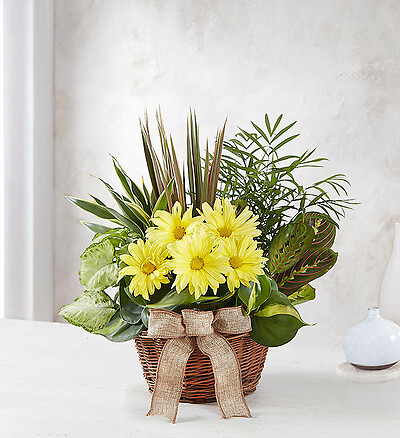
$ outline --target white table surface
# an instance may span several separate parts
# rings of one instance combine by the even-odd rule
[[[296,343],[270,350],[261,382],[256,392],[246,398],[253,418],[233,418],[222,421],[217,404],[198,405],[180,404],[176,425],[170,424],[164,417],[146,417],[150,399],[133,343],[114,344],[99,336],[91,335],[78,328],[66,324],[4,320],[0,320],[0,438],[63,437],[79,438],[144,437],[282,437],[310,438],[349,437],[400,437],[400,381],[372,384],[347,382],[335,374],[336,365],[344,360],[341,350],[326,350],[298,347]]]

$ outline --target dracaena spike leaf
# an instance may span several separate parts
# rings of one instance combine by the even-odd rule
[[[80,208],[101,218],[110,220],[115,219],[113,215],[109,210],[109,209],[92,201],[85,200],[80,198],[78,198],[71,196],[65,196],[68,200]]]
[[[135,208],[133,208],[130,204],[125,201],[123,197],[112,188],[112,186],[100,178],[98,178],[105,186],[119,206],[124,216],[135,224],[144,232],[149,225],[144,216],[138,213]],[[143,211],[139,206],[138,208]]]
[[[167,199],[166,190],[163,190],[163,191],[156,202],[153,208],[152,212],[153,216],[154,214],[157,210],[165,210],[167,206]],[[173,183],[173,181],[171,181],[169,182],[167,191],[171,191]]]
[[[93,232],[96,233],[106,233],[106,232],[111,230],[113,228],[105,226],[101,224],[85,221],[80,221],[81,223]]]
[[[138,186],[131,180],[124,170],[120,165],[116,158],[112,156],[113,164],[114,164],[114,168],[121,183],[125,191],[129,197],[132,201],[139,202],[142,207],[146,209],[147,201],[145,196]]]
[[[280,291],[288,296],[302,287],[315,279],[320,277],[333,267],[337,260],[338,254],[330,249],[315,248],[308,250],[300,260],[291,268],[286,271],[274,275],[274,278],[278,285]]]
[[[300,222],[299,223],[289,224],[281,229],[281,230],[272,240],[269,250],[269,256],[268,265],[270,272],[274,274],[285,271],[296,263],[305,253],[311,245],[315,235],[313,228],[307,224]]]

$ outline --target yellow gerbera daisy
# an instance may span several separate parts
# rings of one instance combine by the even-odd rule
[[[183,239],[168,247],[173,258],[167,262],[167,266],[177,275],[174,284],[178,293],[182,291],[185,287],[189,286],[189,292],[195,295],[196,299],[205,294],[210,286],[215,294],[220,284],[226,281],[223,273],[227,272],[229,268],[226,257],[222,256],[220,248],[214,248],[213,242],[200,230],[191,236],[185,236]]]
[[[180,240],[186,235],[192,234],[196,228],[197,224],[201,221],[200,217],[192,218],[192,206],[182,215],[182,205],[177,201],[172,208],[172,213],[162,210],[157,210],[152,221],[157,226],[148,228],[146,233],[147,237],[150,241],[155,242],[164,249],[170,244]]]
[[[137,242],[129,244],[128,248],[129,254],[119,256],[127,266],[122,269],[119,274],[119,279],[127,275],[132,277],[129,287],[130,291],[134,296],[141,295],[148,301],[149,295],[154,294],[155,288],[159,289],[162,284],[170,283],[167,277],[168,270],[165,263],[168,252],[157,245],[150,242],[139,239]]]
[[[215,201],[213,209],[208,203],[202,203],[202,216],[205,221],[204,227],[208,235],[215,238],[220,242],[230,238],[239,239],[245,236],[253,238],[260,235],[261,231],[257,229],[258,221],[257,223],[258,216],[255,216],[246,206],[237,217],[235,208],[226,197],[222,201],[217,198]]]
[[[233,238],[227,239],[221,244],[222,248],[222,254],[229,259],[229,270],[227,274],[227,284],[230,291],[232,291],[240,286],[240,283],[250,287],[250,282],[254,282],[257,281],[257,276],[263,274],[263,264],[266,260],[261,249],[257,249],[257,243],[250,237],[247,236],[237,241]]]

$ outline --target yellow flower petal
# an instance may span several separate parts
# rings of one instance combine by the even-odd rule
[[[119,273],[119,279],[125,276],[132,276],[129,286],[129,290],[134,296],[141,295],[148,301],[149,295],[153,294],[156,288],[159,289],[161,285],[170,282],[167,276],[168,270],[165,264],[168,253],[157,245],[153,244],[149,241],[144,242],[140,239],[136,242],[129,244],[128,249],[130,255],[121,255],[120,258],[129,266],[123,267]]]

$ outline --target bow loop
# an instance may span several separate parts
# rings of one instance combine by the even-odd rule
[[[213,324],[215,331],[220,333],[235,334],[250,332],[252,331],[251,320],[248,315],[244,315],[241,307],[230,307],[228,308],[223,308],[218,310],[215,315]]]
[[[148,336],[152,338],[165,338],[167,339],[186,336],[186,329],[183,323],[182,316],[174,312],[168,310],[162,309],[151,309],[150,314],[148,330]]]
[[[191,309],[182,309],[182,315],[183,321],[186,328],[186,336],[204,336],[213,334],[214,330],[212,326],[214,316],[212,311],[198,311]]]

